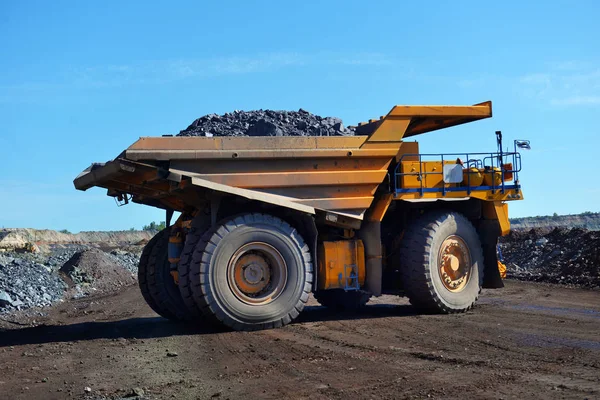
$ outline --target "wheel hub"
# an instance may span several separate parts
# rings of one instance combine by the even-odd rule
[[[470,277],[470,273],[472,264],[470,252],[466,243],[460,236],[452,235],[445,239],[440,248],[439,261],[439,271],[444,285],[446,289],[452,292],[458,292],[464,289]]]
[[[277,298],[284,288],[287,281],[287,269],[285,261],[279,251],[269,244],[262,242],[253,242],[240,247],[232,256],[228,264],[228,284],[233,294],[242,302],[253,305],[266,304]]]
[[[235,265],[235,282],[243,292],[253,294],[265,289],[270,284],[270,268],[266,259],[257,254],[247,254],[239,258],[239,259]]]

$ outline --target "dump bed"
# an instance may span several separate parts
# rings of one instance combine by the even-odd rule
[[[403,138],[489,117],[492,113],[491,101],[470,106],[396,106],[384,117],[358,125],[357,136],[341,137],[142,137],[113,160],[103,164],[94,164],[82,172],[74,181],[75,188],[85,190],[95,186],[108,189],[108,195],[156,207],[182,211],[207,199],[216,193],[233,195],[302,211],[313,214],[323,211],[360,220],[371,205],[380,185],[389,183],[390,164],[398,161],[403,155],[419,153],[417,142],[402,142]]]

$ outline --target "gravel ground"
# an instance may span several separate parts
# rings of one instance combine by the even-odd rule
[[[245,111],[236,111],[222,115],[211,114],[198,118],[187,128],[181,131],[177,136],[204,136],[208,137],[217,136],[346,136],[355,134],[354,128],[344,127],[342,120],[334,117],[321,117],[301,109],[297,111],[279,111],[267,110]]]

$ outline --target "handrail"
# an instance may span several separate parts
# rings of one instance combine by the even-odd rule
[[[418,192],[422,195],[426,192],[441,192],[444,197],[447,192],[460,191],[466,191],[468,195],[474,190],[490,190],[494,193],[499,190],[503,195],[506,189],[514,189],[519,190],[518,175],[521,170],[521,154],[515,151],[513,152],[465,153],[417,153],[403,154],[394,169],[394,192],[397,194],[411,192]],[[492,177],[491,182],[491,186],[471,186],[471,173],[467,173],[467,179],[466,186],[452,187],[445,183],[440,188],[430,188],[424,187],[425,176],[430,175],[444,175],[443,166],[449,164],[448,159],[455,159],[467,168],[474,166],[479,169],[484,169],[483,174],[489,173]],[[398,172],[402,165],[402,161],[410,157],[410,161],[417,162],[413,159],[418,156],[419,168],[419,172]],[[436,158],[434,159],[425,161],[440,161],[443,169],[439,172],[423,172],[423,158]],[[400,178],[404,176],[417,176],[421,186],[417,188],[403,188],[400,183]],[[506,185],[505,181],[508,174],[513,174],[514,185]],[[496,186],[494,178],[496,174],[501,174],[501,183]],[[503,167],[509,163],[504,160],[508,160],[512,158],[512,169],[506,169]],[[498,167],[499,171],[493,169]]]

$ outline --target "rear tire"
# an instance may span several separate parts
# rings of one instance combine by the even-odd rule
[[[150,240],[143,249],[138,266],[138,285],[144,299],[150,308],[156,313],[165,318],[172,320],[177,320],[177,317],[166,308],[157,302],[151,294],[151,290],[148,279],[149,273],[149,265],[150,257],[157,243],[164,238],[165,234],[168,236],[168,230],[166,229],[159,232],[153,237]]]
[[[331,289],[329,290],[318,291],[314,293],[315,299],[322,305],[329,308],[337,310],[357,310],[365,306],[371,297],[370,293],[361,290],[355,291],[345,291],[342,289]]]
[[[420,310],[437,313],[457,313],[469,310],[477,299],[482,285],[484,262],[480,239],[475,229],[468,219],[461,214],[453,212],[432,212],[413,222],[402,238],[399,255],[400,270],[404,289],[411,303]]]
[[[284,221],[269,215],[255,213],[242,215],[224,220],[205,234],[196,247],[191,264],[192,291],[197,304],[203,310],[225,325],[236,330],[254,330],[280,327],[289,323],[296,318],[303,309],[308,299],[313,279],[313,268],[309,248],[297,231]]]
[[[178,288],[170,272],[170,264],[168,260],[168,245],[170,228],[166,228],[161,234],[153,248],[150,254],[147,271],[147,282],[150,294],[154,301],[161,310],[166,310],[163,316],[170,315],[166,318],[177,320],[189,320],[193,318],[187,309],[182,299]]]
[[[196,320],[204,317],[203,313],[196,303],[192,292],[190,276],[190,266],[195,249],[202,236],[211,226],[210,216],[201,213],[194,217],[190,230],[186,235],[185,241],[178,267],[179,289],[182,299],[188,311]]]

